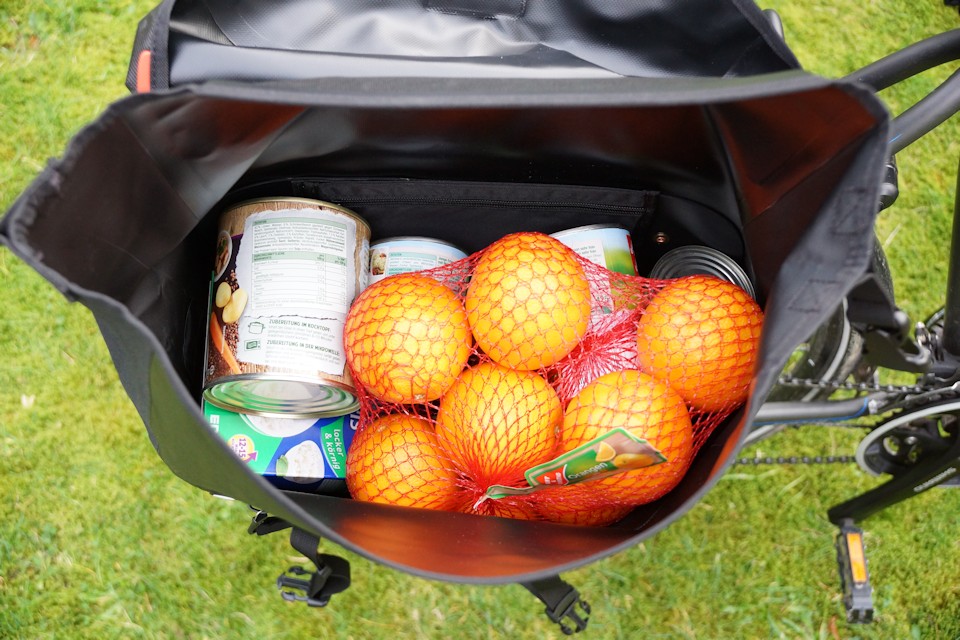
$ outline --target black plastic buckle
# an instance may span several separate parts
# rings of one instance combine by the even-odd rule
[[[333,571],[328,565],[317,571],[310,571],[299,566],[292,566],[285,573],[280,575],[277,580],[277,587],[280,591],[283,599],[292,602],[304,602],[311,607],[324,607],[329,603],[332,593],[324,593],[324,588]],[[310,575],[309,579],[303,579],[293,576],[305,576]],[[297,591],[301,592],[303,595],[298,594]]]
[[[589,604],[581,599],[577,590],[558,576],[553,576],[534,581],[520,584],[538,598],[545,606],[545,613],[551,621],[557,624],[565,635],[571,635],[582,631],[586,629],[591,610]]]
[[[278,517],[272,516],[266,512],[258,510],[252,519],[248,529],[248,534],[261,536],[283,530],[292,526],[291,524]]]
[[[589,604],[581,599],[576,589],[571,588],[564,598],[553,607],[545,607],[546,614],[551,621],[558,624],[562,632],[566,635],[572,635],[586,629],[591,611]],[[577,610],[577,605],[584,615],[582,617]],[[567,620],[573,623],[573,627],[567,624]]]

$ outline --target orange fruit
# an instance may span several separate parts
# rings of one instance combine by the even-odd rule
[[[377,419],[358,432],[348,451],[346,477],[347,487],[352,497],[357,500],[412,507],[446,510],[456,509],[458,496],[458,477],[448,458],[439,447],[433,427],[427,420],[412,415],[392,414]]]
[[[555,487],[541,491],[535,498],[535,510],[542,518],[551,522],[582,526],[607,526],[620,520],[633,510],[633,506],[606,503],[598,493],[590,487],[588,483]]]
[[[491,484],[507,484],[521,478],[525,470],[551,458],[556,446],[558,429],[563,416],[559,398],[551,386],[535,372],[515,371],[488,361],[465,370],[441,400],[436,423],[437,440],[464,473],[482,489]]]
[[[576,254],[556,239],[540,233],[519,233],[509,235],[490,245],[480,254],[464,300],[469,324],[478,345],[495,362],[514,369],[532,370],[551,365],[563,358],[573,350],[587,331],[591,313],[591,298],[589,282]]]
[[[623,427],[636,436],[646,440],[666,457],[667,461],[647,467],[625,471],[597,480],[589,480],[576,485],[586,494],[583,498],[601,498],[611,505],[638,505],[653,501],[667,493],[681,480],[693,458],[693,429],[686,405],[682,398],[666,384],[639,370],[624,370],[603,375],[587,385],[570,401],[565,412],[560,437],[560,450],[568,451],[600,436],[613,428]]]
[[[738,286],[712,276],[696,275],[672,280],[654,296],[644,311],[638,324],[638,356],[641,369],[668,382],[696,411],[713,412],[732,409],[745,401],[752,381],[762,328],[763,314],[756,302]]]
[[[453,383],[463,369],[472,351],[471,335],[463,306],[453,291],[433,278],[422,274],[409,273],[391,276],[372,285],[363,291],[351,307],[344,327],[344,342],[346,357],[356,380],[377,399],[398,403],[429,402],[440,398]]]

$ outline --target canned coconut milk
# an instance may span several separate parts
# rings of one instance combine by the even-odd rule
[[[370,231],[368,224],[352,211],[331,203],[299,198],[274,198],[249,201],[231,207],[221,214],[211,292],[203,399],[220,408],[268,416],[295,417],[341,416],[358,410],[359,404],[343,351],[343,328],[349,307],[356,295],[366,286]]]
[[[613,272],[634,276],[639,275],[630,234],[626,229],[613,225],[598,224],[578,227],[550,234],[585,258]]]
[[[450,243],[437,239],[422,237],[397,237],[377,241],[370,246],[370,272],[369,283],[372,284],[390,275],[420,271],[446,265],[467,257],[466,253]]]

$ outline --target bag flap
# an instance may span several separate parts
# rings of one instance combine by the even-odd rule
[[[775,72],[800,66],[757,6],[745,0],[687,0],[675,3],[618,3],[607,0],[361,0],[339,3],[292,0],[265,3],[254,0],[183,0],[166,2],[145,19],[134,51],[128,85],[133,90],[142,51],[151,51],[153,89],[215,79],[258,80],[339,77],[610,77],[618,75],[650,77],[687,76],[729,77]]]

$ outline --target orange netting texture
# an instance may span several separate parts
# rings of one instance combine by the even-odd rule
[[[660,280],[617,274],[582,257],[556,239],[536,232],[511,234],[466,259],[431,270],[391,276],[368,287],[353,303],[344,329],[347,360],[361,399],[361,424],[348,455],[347,482],[353,498],[409,506],[583,525],[605,525],[617,521],[637,506],[660,498],[679,483],[708,434],[746,400],[752,381],[762,322],[760,307],[739,287],[709,275]],[[523,472],[619,427],[648,442],[667,459],[659,464],[526,494],[484,498],[490,486],[527,487]],[[620,460],[612,449],[604,459]]]

